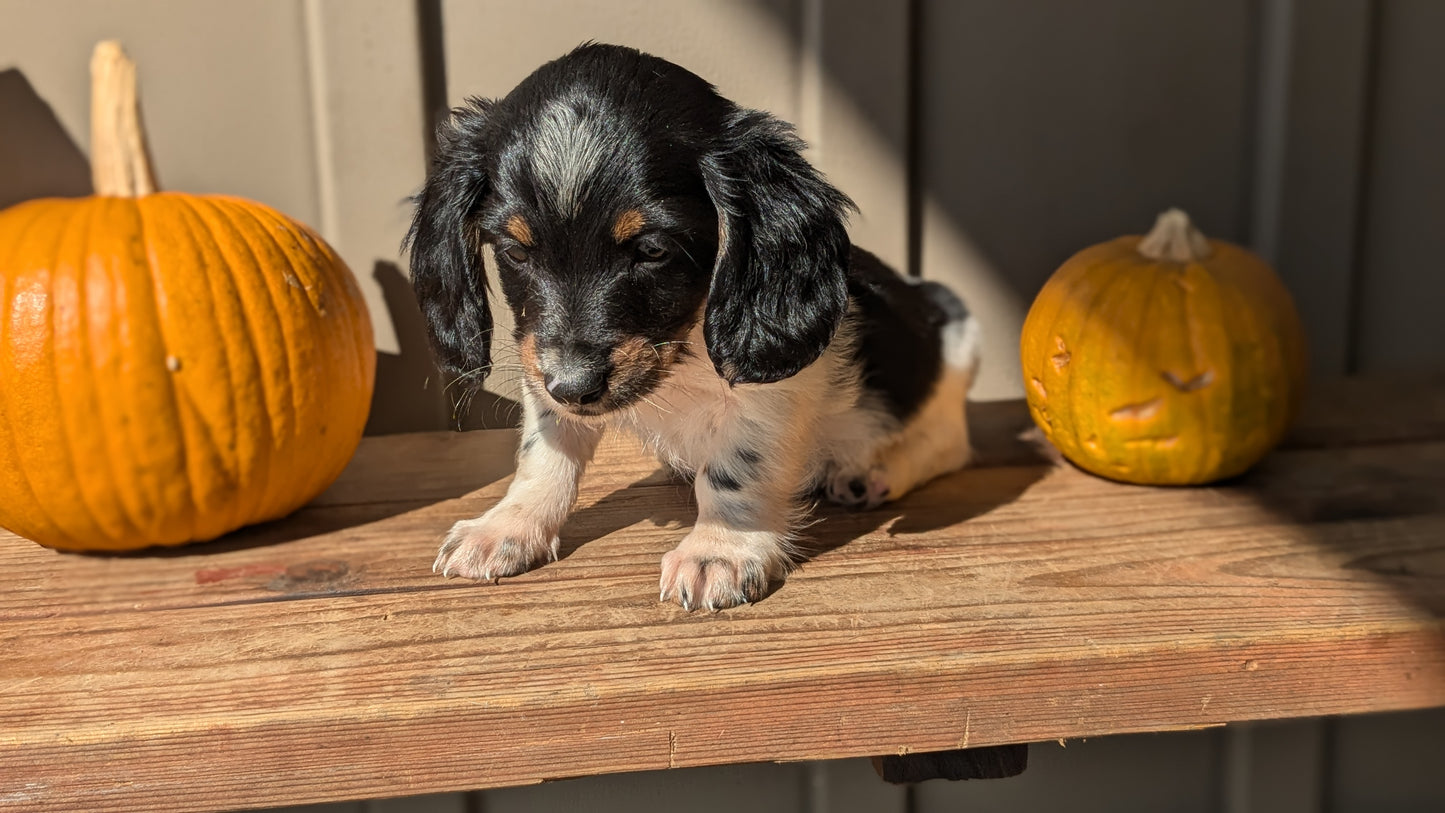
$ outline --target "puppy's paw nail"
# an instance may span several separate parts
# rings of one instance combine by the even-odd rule
[[[746,544],[739,544],[724,532],[694,532],[676,549],[663,558],[661,601],[673,597],[684,610],[705,609],[710,612],[716,612],[760,600],[765,595],[772,580],[781,577],[786,570],[786,559],[779,550],[759,550]]]
[[[497,582],[501,577],[521,574],[546,561],[554,554],[557,537],[555,533],[532,520],[527,514],[512,508],[500,507],[477,519],[458,522],[449,533],[434,564],[434,572],[439,570],[445,579],[457,576],[476,580]]]

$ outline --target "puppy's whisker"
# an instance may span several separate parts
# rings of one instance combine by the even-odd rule
[[[649,398],[647,396],[639,395],[639,398],[650,405],[655,409],[665,414],[672,414],[672,409],[665,409]]]

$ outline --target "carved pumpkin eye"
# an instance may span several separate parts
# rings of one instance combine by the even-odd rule
[[[524,264],[529,258],[529,252],[521,246],[517,245],[507,247],[504,252],[511,261],[517,264]]]

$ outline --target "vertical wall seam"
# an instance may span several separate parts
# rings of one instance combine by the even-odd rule
[[[1253,784],[1256,759],[1254,746],[1255,728],[1251,722],[1230,723],[1220,734],[1223,752],[1219,767],[1220,774],[1219,809],[1224,813],[1250,813],[1253,809]]]
[[[442,0],[414,0],[417,26],[417,43],[423,107],[421,126],[428,177],[432,172],[437,147],[436,130],[450,115]],[[427,380],[427,389],[433,403],[435,427],[454,429],[456,410],[451,397],[448,377],[438,369]],[[468,810],[481,811],[486,806],[481,790],[467,795]],[[493,308],[502,300],[493,289]]]
[[[1246,89],[1248,122],[1244,146],[1245,183],[1238,227],[1245,241],[1270,264],[1277,264],[1281,242],[1281,211],[1285,176],[1295,9],[1294,0],[1257,0],[1253,5],[1252,44]],[[1224,813],[1251,813],[1254,760],[1254,728],[1247,723],[1227,727],[1218,739],[1220,752],[1214,768],[1216,803]]]
[[[1357,375],[1361,368],[1365,288],[1364,279],[1368,258],[1373,159],[1378,113],[1382,27],[1384,4],[1379,0],[1367,0],[1364,67],[1356,172],[1352,197],[1355,205],[1352,225],[1347,312],[1345,374]]]
[[[1261,0],[1257,8],[1254,98],[1254,118],[1252,158],[1253,170],[1248,205],[1248,239],[1255,251],[1272,264],[1277,263],[1281,243],[1280,224],[1286,160],[1295,10],[1295,0]]]
[[[798,124],[804,139],[811,147],[811,163],[822,163],[827,149],[823,129],[823,108],[825,104],[824,59],[824,20],[826,0],[803,0],[800,9],[799,76],[797,91]]]
[[[922,0],[908,0],[906,12],[905,74],[904,147],[905,199],[906,209],[905,271],[909,277],[921,277],[923,272],[924,203],[925,199],[922,163],[922,36]]]
[[[1334,813],[1338,806],[1336,802],[1334,777],[1338,751],[1338,717],[1327,717],[1322,720],[1322,728],[1317,756],[1318,763],[1321,767],[1318,776],[1319,785],[1317,790],[1319,802],[1319,813]]]
[[[450,116],[450,104],[448,96],[442,0],[416,0],[417,29],[424,112],[422,127],[429,173],[430,164],[436,149],[436,129]]]
[[[802,802],[799,813],[828,813],[832,808],[829,790],[829,778],[828,763],[821,760],[811,760],[802,764],[801,779]]]
[[[318,230],[328,243],[337,246],[339,219],[337,188],[337,170],[333,140],[334,132],[327,92],[329,81],[326,59],[322,0],[302,0],[302,23],[306,56],[308,94],[311,110],[311,128],[319,217]]]

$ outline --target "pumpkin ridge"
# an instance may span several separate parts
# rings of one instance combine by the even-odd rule
[[[1074,448],[1085,448],[1085,441],[1081,431],[1080,413],[1072,407],[1077,397],[1076,385],[1086,377],[1079,374],[1076,367],[1070,374],[1065,392],[1071,413],[1070,426],[1074,439]],[[1090,300],[1088,307],[1083,313],[1092,313],[1125,278],[1124,274],[1117,273],[1112,275]],[[1073,348],[1090,346],[1087,335],[1095,320],[1081,320],[1079,335],[1073,337],[1070,343]],[[1097,362],[1091,359],[1084,359],[1092,368]],[[1076,349],[1070,351],[1077,353]]]
[[[309,316],[313,320],[326,320],[326,304],[321,300],[325,289],[337,280],[328,278],[328,271],[341,261],[319,248],[326,244],[309,233],[309,228],[271,209],[245,205],[234,199],[231,205],[255,225],[258,233],[271,242],[293,268],[305,268],[312,272],[310,284],[301,279],[306,298],[313,310]],[[343,459],[336,464],[324,458],[317,465],[325,464],[325,469],[308,470],[299,468],[288,471],[288,488],[284,493],[294,494],[315,491],[320,483],[322,489],[337,477],[348,461]],[[345,331],[346,355],[355,357],[357,348],[350,331]],[[301,235],[315,241],[316,255],[303,248],[293,252],[299,246]],[[289,245],[277,235],[292,235],[298,246]],[[288,513],[314,498],[314,494],[296,506],[283,506]],[[346,301],[348,308],[353,304],[346,295],[331,298]],[[298,406],[296,424],[300,425],[302,413]],[[288,363],[293,344],[287,342]],[[337,273],[336,278],[351,275],[348,268],[345,275]],[[299,481],[306,488],[297,488]],[[350,316],[358,315],[354,310]]]
[[[244,257],[252,268],[261,268],[262,264],[240,230],[228,221],[224,212],[211,201],[200,196],[176,196],[197,218],[223,260],[222,266],[242,307],[237,308],[248,341],[249,353],[258,371],[263,371],[268,368],[260,356],[258,330],[244,296],[245,290],[232,266],[234,258],[242,252],[233,251],[233,243],[244,245]],[[273,470],[277,445],[276,416],[271,410],[273,395],[263,372],[259,372],[256,379],[266,420],[260,422],[265,432],[264,442],[255,445],[265,453],[251,472],[243,472],[239,453],[234,461],[237,483],[242,492],[253,496],[245,504],[237,500],[234,515],[253,518],[270,506],[271,496],[281,479]],[[242,403],[234,395],[241,388],[234,388],[233,395],[234,437],[238,454],[243,433]],[[293,384],[289,389],[293,425],[299,416]],[[295,374],[288,351],[286,355],[286,378],[293,383]],[[248,488],[251,484],[242,477],[246,474],[263,479],[260,488]],[[233,516],[225,524],[236,528],[242,521]],[[226,348],[226,356],[230,358],[230,342],[224,340],[220,343]],[[217,229],[218,225],[226,231],[224,241]],[[275,313],[274,300],[269,303]]]
[[[83,480],[78,465],[81,456],[76,454],[75,434],[66,417],[64,388],[61,384],[58,368],[56,303],[54,294],[56,274],[53,267],[47,270],[48,284],[48,325],[50,332],[48,362],[44,366],[54,398],[57,433],[65,448],[62,457],[68,466],[76,497],[84,509],[87,521],[100,537],[111,538],[106,528],[96,520],[97,512],[81,484]],[[70,242],[66,239],[81,214],[90,214],[92,207],[77,206],[72,208],[62,227],[57,229],[56,245],[46,256],[62,258],[62,247]]]
[[[1162,281],[1166,281],[1166,275],[1173,269],[1162,269],[1148,268],[1144,270],[1151,277],[1139,311],[1140,317],[1136,326],[1131,346],[1135,348],[1142,347],[1144,338],[1149,328],[1149,316],[1153,302]],[[1128,462],[1131,469],[1144,468],[1143,463],[1149,460],[1148,453],[1141,450],[1134,452],[1134,459]],[[1141,365],[1136,372],[1141,375],[1146,375],[1152,379],[1157,358],[1151,356],[1148,364]],[[1136,382],[1131,381],[1129,389],[1136,392],[1140,390]],[[1120,437],[1121,446],[1127,450],[1127,439]],[[1164,420],[1169,420],[1171,416],[1165,415]]]
[[[1190,366],[1192,370],[1205,369],[1216,370],[1217,385],[1226,388],[1228,400],[1222,414],[1229,415],[1237,396],[1233,385],[1234,365],[1232,356],[1210,361],[1207,350],[1208,321],[1199,312],[1198,297],[1205,288],[1218,300],[1218,308],[1223,309],[1226,290],[1204,264],[1191,261],[1184,270],[1197,269],[1207,284],[1184,290],[1184,315],[1189,338]],[[1222,453],[1214,439],[1217,430],[1214,413],[1206,400],[1212,393],[1190,401],[1194,405],[1197,423],[1201,427],[1200,438],[1208,451],[1195,457],[1193,468],[1186,479],[1187,483],[1197,481],[1208,471],[1217,468]]]
[[[361,322],[354,329],[347,331],[349,356],[357,363],[356,373],[364,380],[372,381],[369,391],[374,387],[375,364],[373,327],[363,293],[353,272],[328,243],[305,224],[298,221],[292,224],[308,236],[314,250],[324,262],[319,264],[323,274],[330,274],[333,278],[328,281],[340,287],[345,295],[332,298],[344,304],[351,319]],[[277,210],[266,210],[262,212],[279,225],[284,225],[285,216]],[[345,273],[336,270],[340,266]],[[366,363],[371,360],[370,370]],[[366,408],[369,413],[369,402]]]
[[[191,448],[188,435],[185,429],[186,422],[178,380],[175,376],[166,376],[166,387],[177,421],[176,430],[180,436],[179,449],[181,466],[185,473],[185,479],[191,511],[187,517],[187,540],[196,535],[198,519],[203,510],[199,497],[200,490],[195,478]],[[162,314],[162,300],[159,277],[149,265],[153,255],[151,239],[152,232],[147,223],[147,206],[136,204],[140,240],[144,253],[149,284],[148,289],[157,326],[165,351],[169,353],[171,349],[171,338],[167,335],[166,324]],[[201,428],[212,448],[217,448],[214,436],[210,434],[206,421],[200,421]]]
[[[296,370],[304,368],[302,360],[295,357],[295,331],[290,321],[284,317],[284,306],[277,300],[270,277],[263,275],[259,287],[263,288],[272,313],[276,320],[276,329],[283,337],[283,351],[281,355],[285,363],[287,378],[291,383],[288,391],[291,408],[291,420],[283,425],[288,431],[284,433],[271,432],[272,451],[278,444],[295,443],[299,438],[298,428],[303,425],[305,412],[298,395]],[[239,233],[254,268],[263,267],[257,255],[252,241],[241,226],[240,220],[246,220],[254,227],[257,238],[269,240],[278,253],[284,256],[292,271],[304,263],[296,263],[259,217],[257,205],[241,199],[221,196],[207,199],[206,203],[220,213],[227,214],[227,223]],[[307,472],[303,467],[289,466],[270,477],[261,502],[266,518],[284,515],[277,506],[282,504],[272,499],[273,483],[284,482],[283,495],[296,492],[299,478]],[[307,301],[316,307],[311,295],[307,291]]]
[[[7,388],[0,387],[0,403],[6,404],[2,411],[6,414],[5,434],[9,439],[14,453],[15,471],[32,499],[30,504],[43,520],[56,535],[68,542],[70,547],[79,547],[80,541],[56,519],[40,496],[43,490],[37,489],[31,476],[25,465],[25,456],[14,442],[14,435],[9,429],[19,425],[9,420],[9,415],[15,410],[8,406],[10,398],[4,394]],[[0,325],[0,340],[5,337],[5,326],[9,324],[11,315],[9,305],[11,300],[8,294],[4,298],[4,310],[0,312],[0,316],[5,316],[4,323]],[[28,225],[32,226],[42,219],[41,215],[50,215],[46,206],[35,206],[37,212]],[[10,244],[17,247],[22,244],[18,237]],[[13,258],[7,257],[5,268],[11,268],[9,261]],[[58,235],[64,230],[57,230]],[[20,251],[15,247],[14,252]]]
[[[219,329],[211,343],[225,368],[226,397],[224,414],[209,414],[188,391],[187,395],[196,406],[193,411],[196,422],[211,441],[212,465],[233,487],[239,487],[242,478],[235,455],[227,456],[226,449],[238,443],[241,433],[241,408],[236,395],[241,389],[238,378],[239,360],[235,358],[230,344]],[[196,257],[200,259],[194,268],[185,269],[193,273],[211,270],[204,262],[206,255],[200,237],[213,238],[213,234],[203,216],[194,206],[195,196],[167,194],[157,200],[175,204],[179,220],[187,226],[187,238]],[[219,325],[221,304],[228,298],[219,294],[211,273],[200,273],[205,280],[204,295],[209,317]],[[237,527],[244,505],[238,500],[227,500],[227,513],[213,523],[215,527]],[[219,246],[215,246],[216,265],[225,265],[224,257]],[[230,431],[228,436],[219,424],[227,417],[229,412]],[[212,496],[216,490],[215,484],[202,484],[211,490],[198,496]],[[203,519],[197,514],[198,535],[210,536],[209,527],[204,535],[199,529]]]
[[[140,538],[145,537],[144,508],[132,503],[123,461],[136,459],[136,445],[131,429],[117,430],[116,409],[123,414],[130,405],[117,402],[118,398],[103,398],[98,391],[93,393],[99,429],[99,443],[105,450],[103,465],[109,474],[112,486],[109,490],[117,510],[109,513],[117,517],[125,529],[121,537]],[[75,334],[86,375],[78,377],[87,385],[99,390],[100,371],[91,337],[90,298],[90,275],[92,262],[100,266],[112,296],[118,291],[127,291],[122,271],[119,275],[113,257],[92,259],[84,256],[77,265],[78,271],[76,308],[80,327]],[[90,248],[99,242],[95,232],[108,230],[109,213],[106,209],[117,204],[111,201],[84,208],[91,214],[83,245]],[[123,319],[114,322],[108,329],[113,332],[124,330]]]
[[[328,363],[338,352],[334,345],[344,343],[348,354],[352,348],[349,331],[330,332],[326,327],[331,321],[326,309],[336,305],[327,301],[346,297],[327,297],[326,292],[336,282],[329,275],[328,263],[335,261],[323,253],[308,251],[301,243],[312,238],[304,225],[269,207],[246,205],[245,201],[234,199],[228,202],[255,230],[258,242],[264,241],[284,258],[291,271],[295,272],[308,308],[302,332],[313,336],[309,340],[319,350],[324,350],[321,363]],[[292,495],[271,507],[272,514],[283,516],[301,507],[324,488],[323,482],[328,485],[340,471],[333,471],[330,456],[323,454],[306,467],[288,469],[288,486],[282,495]],[[333,403],[327,409],[317,402],[308,408],[326,415],[327,421],[334,420],[341,406]],[[304,400],[297,409],[296,428],[303,426],[306,408]],[[310,442],[306,437],[294,432],[290,442]],[[289,360],[298,369],[306,366],[301,358]],[[281,288],[272,286],[268,279],[267,292],[275,300],[274,291]],[[295,345],[287,341],[286,349],[289,359]],[[275,305],[278,314],[282,313],[285,302]],[[327,341],[311,341],[319,336],[327,336]],[[310,282],[298,272],[306,271]]]
[[[1060,305],[1055,311],[1046,331],[1043,335],[1047,337],[1060,336],[1058,329],[1059,324],[1064,318],[1069,309]],[[1081,280],[1086,279],[1101,263],[1095,262],[1083,268],[1078,274],[1076,279]],[[1066,386],[1062,394],[1065,398],[1069,397],[1074,377],[1071,369]],[[1075,435],[1076,442],[1079,440],[1075,421],[1072,416],[1068,416],[1070,432]],[[1102,288],[1089,298],[1091,306],[1102,292]],[[1052,415],[1058,414],[1050,404],[1049,408]],[[1046,431],[1046,435],[1053,434]],[[1047,280],[1044,287],[1048,286]]]
[[[226,205],[234,212],[249,219],[259,233],[271,241],[279,251],[292,261],[296,258],[284,243],[276,238],[276,231],[298,232],[306,228],[299,223],[288,218],[274,216],[272,212],[255,206],[239,199],[220,197],[214,200],[215,205]],[[320,314],[326,309],[318,293],[329,280],[325,280],[316,258],[303,250],[300,255],[305,262],[292,264],[300,285],[313,309]],[[311,280],[300,278],[302,268],[310,274]]]
[[[1246,288],[1251,281],[1230,279],[1229,291],[1234,304],[1230,311],[1236,316],[1233,323],[1248,333],[1247,346],[1252,345],[1257,352],[1255,368],[1269,370],[1275,378],[1285,376],[1289,367],[1282,348],[1283,329],[1251,302]],[[1253,417],[1257,422],[1256,429],[1266,436],[1283,433],[1285,427],[1279,418],[1285,410],[1284,404],[1276,402],[1276,408],[1258,410],[1256,414],[1240,414],[1239,409],[1247,404],[1235,398],[1231,418],[1238,424],[1244,425],[1244,420]],[[1245,437],[1234,457],[1249,451],[1254,438],[1253,434]],[[1246,314],[1249,318],[1238,318],[1238,314]]]

